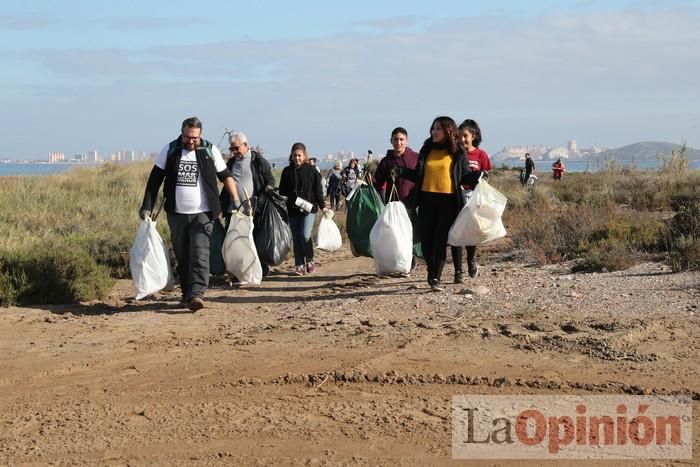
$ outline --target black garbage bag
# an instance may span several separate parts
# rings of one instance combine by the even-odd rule
[[[210,244],[210,274],[215,275],[219,275],[225,273],[225,265],[222,250],[224,240],[226,232],[219,219],[218,218],[213,221],[213,229]]]
[[[285,260],[289,251],[292,247],[292,235],[288,223],[288,216],[286,208],[286,198],[275,191],[267,191],[257,199],[257,206],[254,218],[254,226],[253,236],[260,261],[270,266],[277,266]]]

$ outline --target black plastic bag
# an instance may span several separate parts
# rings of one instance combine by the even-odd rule
[[[219,275],[225,273],[225,265],[222,253],[222,248],[226,232],[219,219],[218,218],[213,220],[213,229],[210,244],[210,274],[215,275]]]
[[[286,203],[287,198],[274,191],[267,191],[259,197],[254,219],[254,230],[253,234],[256,247],[260,261],[270,266],[277,266],[283,262],[292,246],[292,237],[288,222]]]

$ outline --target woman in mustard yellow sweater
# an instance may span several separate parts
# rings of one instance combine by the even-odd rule
[[[465,184],[475,186],[478,182],[480,171],[472,171],[469,167],[464,149],[458,144],[458,132],[456,124],[452,118],[445,116],[440,116],[433,121],[430,131],[430,137],[426,139],[420,151],[416,169],[401,168],[396,174],[416,182],[412,205],[417,208],[417,217],[423,254],[428,270],[428,283],[433,291],[442,291],[441,278],[446,258],[447,240],[449,230],[463,205],[460,187]]]

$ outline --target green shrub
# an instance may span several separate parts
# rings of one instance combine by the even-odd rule
[[[87,251],[74,243],[56,243],[49,248],[6,252],[0,253],[0,282],[3,290],[0,301],[4,305],[10,305],[74,303],[82,301],[104,298],[113,284],[108,268],[97,264]]]
[[[15,271],[9,267],[8,263],[7,268],[4,261],[0,257],[0,306],[8,306],[17,303],[17,298],[18,292],[16,288],[16,283],[25,283],[26,281],[22,278],[14,278]]]
[[[106,266],[110,271],[112,277],[119,279],[130,278],[129,259],[130,250],[135,237],[135,231],[131,236],[124,232],[97,232],[93,234],[71,237],[67,237],[68,241],[76,243],[100,264]],[[164,241],[169,241],[169,236],[163,237]]]
[[[580,260],[572,269],[574,272],[594,272],[623,270],[628,268],[634,264],[634,251],[627,242],[618,239],[612,240],[603,240],[592,243],[582,254]]]
[[[675,199],[674,204],[677,210],[676,214],[668,221],[668,225],[665,235],[665,242],[667,249],[668,261],[673,271],[676,272],[686,270],[696,270],[700,269],[700,203],[694,200],[682,199]]]

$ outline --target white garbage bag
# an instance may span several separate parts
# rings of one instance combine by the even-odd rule
[[[323,215],[319,224],[317,238],[317,248],[332,252],[338,250],[342,245],[342,238],[339,229],[336,224],[332,219],[334,215],[333,211],[327,210]]]
[[[385,206],[370,232],[370,244],[377,274],[402,273],[410,273],[413,251],[413,228],[404,204],[399,201],[392,201]]]
[[[454,246],[473,246],[482,244],[506,236],[506,231],[501,218],[508,199],[501,193],[482,179],[477,185],[469,199],[456,218],[448,234],[448,244]]]
[[[262,280],[262,269],[255,245],[253,234],[253,217],[245,214],[239,211],[232,213],[230,224],[223,243],[222,252],[227,271],[233,274],[237,277],[241,284],[259,285]]]
[[[138,300],[171,286],[174,282],[169,256],[163,241],[156,228],[156,222],[148,217],[139,224],[135,240],[130,251],[129,267],[136,292],[136,299]]]

